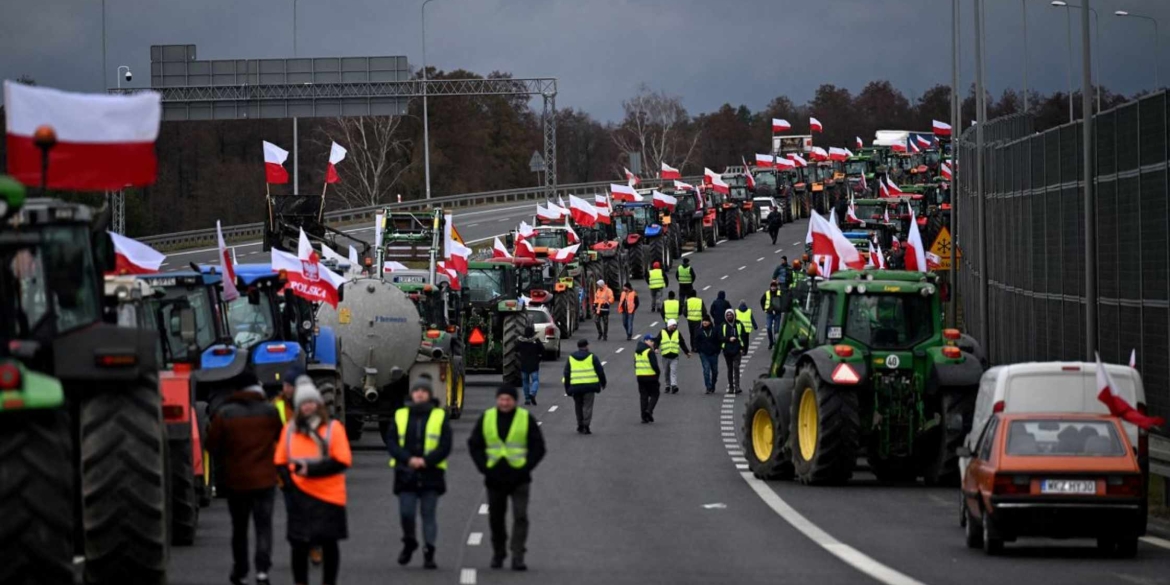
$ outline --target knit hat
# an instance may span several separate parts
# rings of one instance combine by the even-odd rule
[[[729,308],[725,312],[725,316],[734,316],[735,312],[734,310]]]
[[[654,340],[654,336],[650,334],[646,333],[642,338],[643,341],[652,341]]]
[[[416,390],[423,390],[432,396],[434,394],[432,382],[430,376],[421,376],[414,381],[414,382],[411,386],[411,394]]]
[[[299,409],[302,404],[306,402],[313,401],[323,405],[324,402],[322,396],[312,380],[307,376],[300,376],[296,381],[294,399],[294,406]]]
[[[605,285],[605,281],[602,279],[600,279],[596,281],[597,286],[603,286]]]
[[[589,345],[588,340],[584,339],[580,339],[577,344],[578,349],[584,349],[588,347]]]
[[[667,327],[676,326],[678,322],[674,319],[668,319],[666,323]]]
[[[514,386],[508,385],[502,385],[497,388],[496,396],[507,395],[514,399],[518,399],[518,394],[517,390]]]

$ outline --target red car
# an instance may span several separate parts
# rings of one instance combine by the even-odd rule
[[[1003,544],[1019,537],[1096,538],[1100,550],[1128,557],[1136,554],[1138,539],[1144,531],[1142,520],[1145,485],[1135,452],[1117,418],[1103,415],[1018,413],[994,415],[985,426],[974,451],[963,446],[960,457],[971,457],[962,486],[962,521],[965,527],[967,545],[994,555],[1002,550]]]

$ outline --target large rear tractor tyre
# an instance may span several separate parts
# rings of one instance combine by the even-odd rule
[[[925,484],[933,486],[958,486],[960,482],[959,458],[957,453],[973,423],[974,406],[979,387],[940,388],[942,425],[932,432],[930,439],[932,448],[926,452],[928,457],[923,473]]]
[[[313,376],[315,384],[320,392],[325,405],[332,418],[336,420],[345,420],[345,407],[342,386],[338,375],[331,372],[329,373],[320,373]]]
[[[644,262],[647,267],[652,267],[654,262],[660,262],[664,272],[669,269],[668,255],[666,250],[663,235],[651,240],[646,249],[646,257]]]
[[[169,554],[167,515],[167,480],[165,431],[161,414],[161,397],[157,387],[157,378],[151,376],[114,391],[93,391],[80,405],[81,484],[86,583],[111,583],[162,584],[166,582],[166,566]]]
[[[177,546],[191,546],[194,542],[199,521],[200,506],[196,490],[192,451],[192,440],[188,438],[169,441],[170,503],[171,517],[170,530],[171,544]]]
[[[551,308],[555,322],[560,330],[560,338],[567,339],[571,336],[573,332],[571,328],[573,324],[571,303],[567,294],[554,294]],[[505,339],[508,337],[505,332]]]
[[[45,583],[72,583],[74,546],[73,487],[74,483],[72,442],[67,410],[61,408],[41,411],[20,411],[0,416],[0,423],[4,428],[4,438],[0,443],[0,528],[0,549],[5,557],[0,564],[0,583],[18,585],[37,585]]]
[[[861,427],[858,397],[853,391],[836,387],[821,379],[812,366],[803,368],[797,376],[791,408],[792,431],[789,435],[796,476],[804,484],[829,484],[847,481],[852,475],[858,453]]]
[[[639,242],[631,246],[627,250],[627,264],[629,280],[632,280],[645,278],[646,271],[646,267],[643,256],[643,245],[640,240]]]
[[[769,389],[758,381],[748,396],[743,417],[742,440],[749,468],[758,479],[791,479],[794,474],[794,469],[786,443],[788,430],[784,428],[780,409],[789,405],[778,405]],[[786,392],[789,403],[791,400],[791,388]]]
[[[619,258],[615,257],[607,258],[602,261],[604,275],[603,277],[609,287],[615,291],[621,290],[622,281],[621,276]]]
[[[518,342],[522,336],[528,319],[523,315],[509,315],[504,318],[502,342],[502,377],[504,383],[516,387],[521,386],[520,364],[517,348]]]

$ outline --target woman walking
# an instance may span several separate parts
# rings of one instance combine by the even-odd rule
[[[281,477],[287,505],[287,538],[291,545],[294,582],[298,585],[308,585],[309,560],[310,548],[318,547],[323,551],[322,584],[336,585],[340,561],[338,541],[347,538],[346,485],[344,473],[352,464],[352,455],[343,423],[330,419],[319,391],[306,375],[297,379],[294,397],[295,418],[284,427],[274,458],[278,473]]]

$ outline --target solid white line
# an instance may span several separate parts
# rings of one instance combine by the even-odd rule
[[[741,476],[765,503],[782,518],[812,541],[854,568],[879,581],[888,585],[923,585],[921,582],[880,563],[848,545],[842,543],[810,521],[793,508],[761,480],[757,479],[750,473],[741,473]]]
[[[477,582],[477,578],[476,569],[472,568],[462,568],[460,575],[460,585],[475,585]]]
[[[705,291],[711,288],[711,287],[712,286],[708,285],[701,290]]]
[[[1140,540],[1152,545],[1167,549],[1170,549],[1170,540],[1167,540],[1160,538],[1152,536],[1145,536],[1140,538]]]
[[[487,515],[488,513],[488,504],[485,503],[480,505],[478,512],[479,515]]]
[[[614,352],[617,353],[621,353],[623,352],[625,348],[624,347],[620,347]]]
[[[470,546],[478,546],[481,544],[484,534],[481,532],[473,532],[469,534],[467,544]]]
[[[506,222],[510,221],[513,219],[509,217],[505,217],[498,220],[497,219],[497,223]]]
[[[473,227],[480,225],[478,222],[476,223],[474,223],[468,224],[462,227],[468,228]]]
[[[721,280],[726,280],[729,276],[730,275],[725,275],[721,277]]]
[[[560,407],[557,405],[553,405],[549,407],[548,412],[554,412]]]

